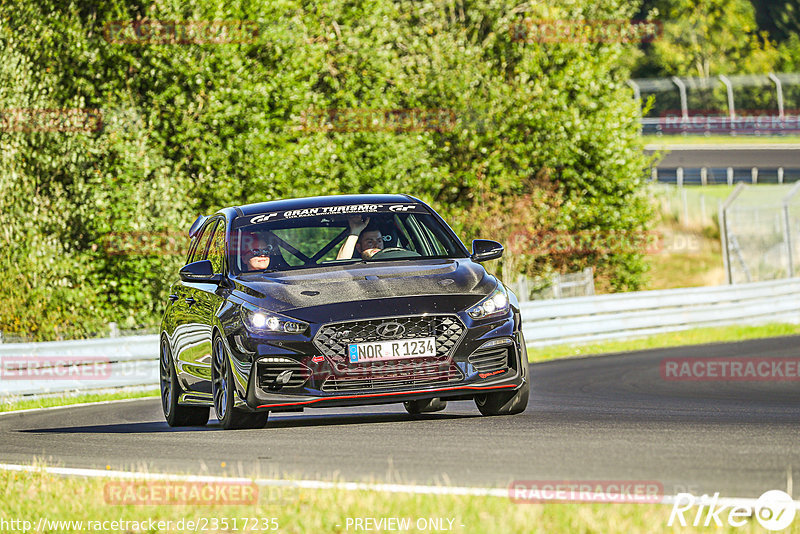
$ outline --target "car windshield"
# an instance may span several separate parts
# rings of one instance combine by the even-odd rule
[[[236,273],[292,270],[358,262],[402,261],[412,259],[466,257],[463,247],[446,227],[420,204],[393,205],[369,205],[365,211],[357,211],[358,206],[350,206],[270,212],[236,218],[233,223],[230,238],[230,262]],[[351,230],[354,224],[358,231]]]

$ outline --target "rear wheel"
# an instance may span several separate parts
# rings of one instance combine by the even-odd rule
[[[182,391],[178,383],[170,348],[166,339],[162,339],[160,351],[160,387],[163,413],[168,424],[173,427],[184,426],[202,426],[207,423],[210,411],[208,407],[184,406],[177,404]]]
[[[447,405],[447,401],[436,398],[426,399],[402,402],[408,413],[414,415],[422,413],[427,413],[440,411],[445,409]]]
[[[212,370],[212,390],[214,406],[217,416],[224,429],[244,429],[263,428],[266,424],[268,417],[268,412],[249,412],[235,407],[235,400],[236,396],[232,372],[227,351],[221,338],[217,337],[214,342],[214,352]]]

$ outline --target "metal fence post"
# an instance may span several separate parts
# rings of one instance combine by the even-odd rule
[[[593,267],[586,267],[583,272],[586,280],[586,289],[584,295],[591,296],[595,294],[594,285],[593,275],[594,269]]]
[[[729,116],[731,120],[735,119],[735,114],[734,99],[733,90],[731,82],[727,77],[723,75],[719,75],[718,77],[726,87],[728,103]]]
[[[783,209],[784,221],[785,243],[786,243],[788,259],[788,270],[789,278],[793,278],[794,276],[793,258],[791,238],[791,230],[788,203],[784,203]]]
[[[784,227],[788,257],[788,271],[790,279],[794,277],[794,272],[793,249],[792,242],[791,221],[789,211],[789,204],[800,189],[800,181],[793,186],[782,200],[783,205]]]
[[[687,95],[686,86],[682,80],[676,76],[673,76],[671,79],[679,89],[680,96],[681,102],[681,107],[683,126],[684,130],[689,117],[688,114],[688,102]]]
[[[632,88],[634,93],[634,97],[637,101],[641,101],[641,93],[639,85],[634,81],[629,79],[626,83]]]
[[[745,187],[745,184],[739,183],[725,201],[720,204],[719,211],[719,217],[723,260],[727,283],[730,285],[733,284],[732,270],[730,258],[730,252],[728,231],[727,222],[727,210],[732,203]],[[728,174],[732,175],[732,169],[728,168],[731,172]]]
[[[776,88],[779,117],[784,119],[784,106],[783,97],[782,84],[779,78],[773,73],[769,73],[768,76],[771,81],[775,84]]]

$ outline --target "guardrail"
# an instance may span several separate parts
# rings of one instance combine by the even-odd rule
[[[536,346],[587,342],[644,336],[698,327],[737,324],[749,325],[770,322],[800,323],[800,277],[780,280],[737,285],[633,292],[526,302],[521,304],[525,339],[529,345]],[[58,342],[0,344],[0,395],[26,395],[158,384],[158,335],[148,335]],[[78,378],[58,375],[71,372],[56,366],[70,360],[81,360],[82,364],[98,367],[100,372]],[[36,369],[26,369],[27,374],[38,373],[31,378],[13,376],[18,370],[18,363],[36,361]]]
[[[680,186],[695,185],[725,185],[732,186],[739,183],[752,184],[788,184],[800,181],[800,168],[768,167],[735,167],[653,167],[648,178],[649,181]]]
[[[773,281],[737,285],[633,292],[522,303],[523,332],[527,343],[534,346],[589,342],[643,336],[700,327],[737,324],[748,325],[771,322],[800,323],[800,277]]]
[[[115,388],[127,386],[154,385],[159,381],[158,357],[159,351],[159,335],[143,335],[95,339],[30,343],[0,343],[0,396],[15,396]]]

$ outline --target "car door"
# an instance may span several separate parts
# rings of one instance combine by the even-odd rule
[[[181,280],[178,285],[176,308],[176,328],[175,339],[176,369],[180,383],[186,389],[197,392],[210,392],[210,384],[204,384],[210,377],[211,327],[207,320],[207,311],[202,309],[202,287],[210,285],[217,285],[185,281]],[[212,218],[205,223],[199,234],[196,246],[186,264],[207,259],[208,249],[220,218]],[[202,363],[207,360],[209,364],[207,370]]]
[[[224,302],[227,290],[216,283],[198,282],[184,282],[187,292],[192,295],[187,301],[189,306],[187,315],[195,343],[192,349],[185,353],[182,365],[185,374],[184,379],[186,383],[193,391],[211,394],[212,340],[212,330],[217,312]],[[209,231],[210,239],[202,256],[198,256],[194,261],[207,259],[212,262],[213,273],[218,274],[226,273],[225,244],[226,224],[225,218],[216,218],[210,222]]]

